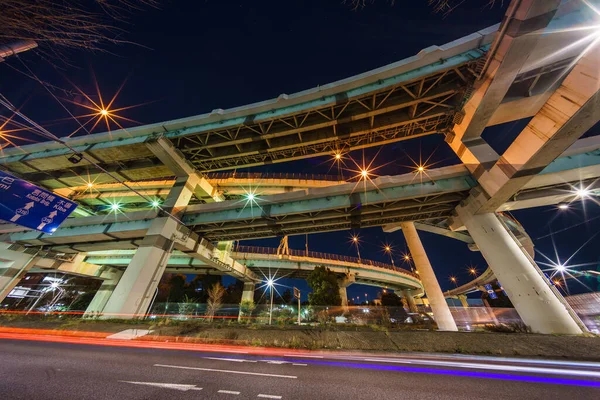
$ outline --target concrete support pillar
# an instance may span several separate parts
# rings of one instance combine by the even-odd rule
[[[104,318],[116,317],[121,318],[137,318],[145,315],[154,296],[175,244],[175,240],[183,235],[178,230],[180,224],[174,219],[167,216],[154,219],[144,238],[108,301],[102,313]],[[194,192],[200,184],[201,178],[196,174],[185,177],[178,177],[162,207],[166,211],[177,217],[182,214],[189,202]]]
[[[255,283],[253,282],[244,282],[244,284],[242,296],[241,301],[253,301],[254,299]]]
[[[580,334],[582,331],[564,304],[551,289],[533,259],[529,258],[513,237],[509,233],[494,212],[476,215],[471,215],[465,207],[458,207],[457,212],[462,222],[466,227],[497,278],[501,283],[508,296],[525,324],[537,333]]]
[[[6,243],[0,243],[0,303],[4,300],[9,293],[16,287],[22,278],[26,275],[30,268],[34,265],[37,258],[35,255],[27,254],[19,251],[9,250],[10,244]]]
[[[153,222],[144,239],[131,260],[128,266],[105,306],[102,313],[105,318],[133,318],[142,317],[146,314],[167,264],[174,246],[173,238],[177,230],[177,222],[169,218],[157,218]]]
[[[404,222],[400,224],[407,243],[416,267],[422,282],[436,322],[440,331],[456,331],[458,330],[434,272],[413,222]]]
[[[341,300],[341,304],[344,311],[348,311],[348,307],[349,307],[348,303],[347,292],[347,288],[345,287],[341,287],[341,285],[339,289],[339,293]]]
[[[347,287],[355,282],[355,274],[345,274],[344,276],[338,277],[339,293],[341,300],[341,304],[344,312],[348,312],[348,306]]]
[[[257,285],[253,282],[244,282],[243,292],[242,295],[241,302],[248,301],[254,301],[254,297],[255,285]],[[238,322],[242,320],[243,314],[241,306],[240,307],[238,315]]]
[[[107,270],[100,275],[104,280],[87,308],[83,317],[89,317],[102,312],[123,274],[123,271],[111,268]]]
[[[492,307],[491,307],[487,298],[483,298],[482,301],[486,309],[486,310],[490,316],[490,317],[494,324],[498,325],[500,323],[499,322],[494,312]],[[485,289],[482,290],[485,291]]]
[[[413,313],[417,313],[418,309],[414,298],[410,290],[403,290],[403,296],[406,301],[409,312]]]
[[[463,308],[469,308],[469,303],[468,305],[467,296],[465,295],[460,295],[458,296],[457,296],[461,303]]]

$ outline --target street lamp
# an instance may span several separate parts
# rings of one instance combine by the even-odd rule
[[[392,266],[395,267],[392,251],[391,245],[387,244],[384,246],[384,251],[389,254]]]
[[[267,282],[267,286],[269,287],[270,293],[270,301],[269,320],[269,325],[273,324],[272,323],[272,319],[273,301],[273,295],[274,283],[273,279],[268,279]]]
[[[454,283],[457,288],[457,278],[453,276],[451,276],[450,279],[450,281]]]

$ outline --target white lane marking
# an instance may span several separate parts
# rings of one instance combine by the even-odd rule
[[[196,390],[198,391],[203,389],[195,386],[197,385],[177,384],[163,383],[147,382],[125,381],[119,381],[119,382],[132,384],[139,385],[143,385],[175,390],[182,391]]]
[[[292,363],[293,366],[307,366],[307,364],[297,363]]]
[[[500,365],[458,362],[420,360],[411,362],[403,360],[394,360],[386,359],[368,358],[363,361],[390,363],[398,363],[405,364],[410,363],[418,365],[423,365],[446,366],[470,369],[476,369],[491,370],[515,372],[524,372],[573,376],[580,376],[600,378],[600,372],[590,371],[548,368],[532,367],[528,367],[512,365]]]
[[[237,359],[229,358],[210,357],[204,357],[202,358],[213,360],[227,361],[236,362],[248,362],[255,363],[258,361],[254,360]]]
[[[321,359],[325,357],[323,356],[308,355],[298,354],[285,354],[282,356],[287,357],[294,357],[299,358],[303,357],[310,358],[319,358]]]
[[[155,367],[173,368],[180,369],[185,369],[202,371],[215,372],[219,372],[235,374],[247,375],[260,376],[273,377],[284,378],[297,379],[297,376],[287,375],[282,375],[252,372],[227,370],[215,369],[195,367],[179,366],[158,364],[154,364]]]
[[[274,395],[262,394],[258,394],[258,396],[256,397],[263,398],[276,399],[280,399],[283,397],[281,396]]]
[[[218,393],[229,394],[235,395],[239,395],[241,393],[238,391],[220,390],[218,390]]]

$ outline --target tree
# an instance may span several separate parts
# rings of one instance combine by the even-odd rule
[[[400,297],[396,294],[395,293],[386,291],[386,292],[382,293],[381,298],[381,305],[383,306],[398,307],[402,307],[402,301]]]
[[[334,305],[338,306],[341,305],[341,298],[339,292],[339,286],[336,274],[324,266],[314,267],[314,269],[308,276],[307,281],[313,292],[308,294],[309,302],[312,306],[327,305]]]
[[[290,289],[287,289],[282,293],[281,298],[283,304],[287,304],[291,303],[292,299],[293,299],[293,295]]]
[[[214,284],[208,291],[208,299],[206,315],[208,320],[211,321],[216,313],[223,305],[222,301],[225,294],[227,290],[219,283]]]
[[[116,28],[113,24],[117,21],[123,21],[127,14],[138,10],[145,6],[158,7],[159,0],[92,0],[84,2],[77,0],[0,0],[0,42],[9,42],[19,40],[35,40],[41,47],[56,53],[60,53],[61,49],[72,49],[103,50],[103,44],[114,44],[127,42],[122,39],[123,30]]]
[[[178,302],[183,301],[185,296],[186,276],[182,274],[177,274],[171,276],[169,280],[170,291],[169,292],[169,300],[172,302]]]

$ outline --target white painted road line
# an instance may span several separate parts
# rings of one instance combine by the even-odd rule
[[[229,394],[235,395],[239,395],[241,393],[238,391],[220,390],[218,390],[218,393]]]
[[[298,354],[285,354],[282,356],[286,357],[305,358],[317,358],[321,359],[325,357],[323,356],[310,355]]]
[[[254,360],[237,359],[229,358],[210,357],[204,357],[202,358],[213,360],[227,361],[236,362],[248,362],[255,363],[258,361]]]
[[[120,381],[118,382],[140,385],[150,386],[176,390],[181,391],[185,391],[194,390],[199,391],[203,389],[195,386],[197,385],[179,384],[162,383],[148,382],[124,381]]]
[[[262,394],[258,394],[258,396],[256,397],[262,398],[277,399],[281,399],[282,397],[283,396],[272,395]]]
[[[242,371],[226,370],[205,368],[195,367],[179,366],[158,364],[154,364],[155,367],[159,367],[181,369],[196,370],[200,371],[215,372],[229,373],[234,374],[247,375],[260,376],[271,377],[284,378],[297,379],[297,376],[287,375],[279,375],[275,374],[259,373]]]
[[[589,377],[596,378],[600,378],[600,372],[580,370],[547,368],[518,366],[514,365],[494,364],[488,364],[444,361],[430,360],[416,360],[410,361],[393,359],[373,358],[367,358],[363,361],[373,362],[392,363],[423,365],[431,365],[443,367],[453,367],[469,369],[494,370],[497,371],[520,372],[536,373],[560,375]]]
[[[293,366],[307,366],[307,364],[297,363],[292,363]]]

